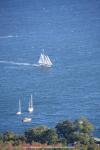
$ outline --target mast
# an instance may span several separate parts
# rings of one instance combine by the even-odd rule
[[[31,93],[31,96],[30,107],[33,108],[33,103],[32,98],[33,100],[32,95]]]
[[[29,100],[29,105],[28,110],[31,114],[33,111],[33,104],[32,97],[32,93],[31,96]]]
[[[20,115],[21,113],[21,103],[19,98],[19,103],[18,112],[15,114]]]
[[[19,112],[21,112],[21,103],[19,98]]]

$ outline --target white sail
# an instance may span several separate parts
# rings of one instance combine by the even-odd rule
[[[44,64],[47,65],[48,65],[48,60],[46,54],[45,56],[45,60]]]
[[[30,107],[33,108],[33,103],[32,98],[33,100],[32,95],[31,93],[31,96]]]
[[[19,99],[19,112],[21,112],[21,103]]]
[[[28,110],[31,114],[33,111],[33,105],[32,94],[31,96],[31,100],[30,98]]]
[[[15,114],[20,115],[21,113],[21,103],[19,99],[19,105],[18,112]]]
[[[41,53],[38,63],[40,64],[44,63],[44,54]]]
[[[53,65],[49,57],[48,56],[47,54],[46,58],[47,56],[46,60],[47,58],[48,65]]]

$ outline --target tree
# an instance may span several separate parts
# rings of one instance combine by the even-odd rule
[[[93,142],[92,136],[91,138],[91,134],[93,130],[93,125],[89,122],[87,118],[81,118],[76,120],[73,122],[73,124],[75,129],[74,136],[76,141],[80,141],[81,144],[85,144],[86,145],[90,143],[92,139]]]
[[[15,135],[13,139],[13,145],[19,145],[23,143],[25,143],[26,139],[24,135]]]
[[[3,133],[3,142],[12,141],[15,135],[13,132],[7,131]]]
[[[3,135],[4,134],[0,133],[0,141],[3,141]]]
[[[47,127],[43,126],[36,128],[32,128],[25,132],[26,141],[30,143],[32,143],[32,141],[37,142],[43,143],[52,144],[56,143],[58,139],[58,136],[55,130],[53,129],[48,129]]]
[[[58,137],[58,136],[55,130],[53,129],[49,129],[45,131],[44,131],[41,137],[42,142],[45,143],[49,144],[53,144],[57,143]]]
[[[55,128],[56,128],[57,132],[59,136],[59,138],[65,138],[69,144],[70,143],[78,142],[78,141],[82,144],[86,144],[90,143],[91,139],[91,133],[93,130],[93,126],[86,118],[82,118],[77,120],[76,120],[73,122],[66,120],[68,121],[63,121],[62,123],[58,123]]]
[[[69,144],[71,142],[72,143],[74,139],[73,140],[74,127],[72,122],[67,120],[61,123],[58,123],[55,128],[56,128],[59,138],[65,138]]]
[[[75,120],[74,125],[76,131],[82,133],[86,133],[90,135],[93,130],[93,125],[89,122],[87,118],[83,117],[85,118],[82,118]]]
[[[39,142],[41,142],[41,139],[42,133],[48,129],[46,126],[39,126],[41,127],[33,128],[32,128],[28,130],[24,133],[26,138],[26,142],[32,143],[32,141]]]

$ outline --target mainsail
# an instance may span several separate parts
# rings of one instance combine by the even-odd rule
[[[21,103],[19,99],[19,105],[18,112],[15,114],[20,115],[21,113]]]
[[[19,112],[21,112],[21,103],[19,99]]]
[[[32,109],[33,107],[33,103],[32,98],[33,100],[32,95],[31,93],[31,95],[30,106]]]
[[[51,66],[53,65],[48,55],[45,55],[44,52],[42,53],[41,54],[38,62],[40,66],[52,67]]]
[[[31,98],[29,102],[29,106],[28,110],[30,113],[33,112],[33,105],[32,96],[31,94]]]
[[[43,63],[45,59],[43,54],[41,53],[38,63],[41,64]]]
[[[47,55],[47,61],[49,65],[53,65],[49,57]]]

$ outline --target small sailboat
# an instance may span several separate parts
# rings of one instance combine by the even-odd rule
[[[19,99],[19,105],[18,112],[15,114],[19,115],[22,114],[21,109],[21,103]]]
[[[33,102],[32,93],[31,95],[31,99],[30,97],[29,103],[28,112],[32,113],[33,111]]]
[[[44,49],[43,52],[41,54],[38,62],[39,66],[50,67],[52,67],[53,64],[52,63],[49,57],[49,56],[44,54]]]

